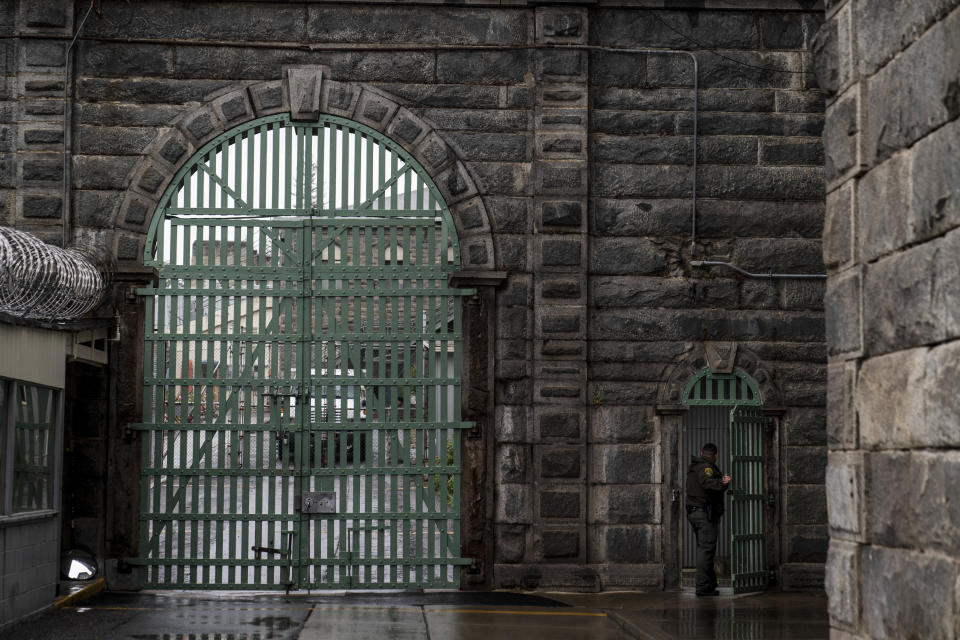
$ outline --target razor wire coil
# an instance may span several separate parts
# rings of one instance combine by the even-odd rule
[[[107,282],[95,264],[82,252],[76,249],[65,249],[47,244],[31,234],[6,227],[0,227],[0,312],[23,318],[50,320],[66,320],[78,318],[97,306],[103,298]]]

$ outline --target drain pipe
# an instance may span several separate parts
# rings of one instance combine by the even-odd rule
[[[63,183],[61,219],[62,223],[62,248],[68,248],[72,233],[71,226],[71,195],[72,173],[71,168],[72,152],[72,107],[71,103],[72,73],[72,50],[81,32],[86,21],[95,6],[92,1],[65,52],[64,107],[63,158]]]
[[[731,263],[722,261],[704,260],[692,260],[689,265],[696,267],[723,266],[738,272],[750,278],[775,279],[824,279],[828,276],[824,274],[775,273],[751,273]]]

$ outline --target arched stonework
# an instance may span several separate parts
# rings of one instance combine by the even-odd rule
[[[113,250],[119,262],[142,262],[146,235],[155,210],[167,186],[180,166],[212,138],[247,121],[263,116],[288,112],[294,120],[315,121],[321,113],[336,115],[365,124],[391,138],[414,156],[433,178],[451,212],[458,233],[463,271],[494,271],[496,262],[490,219],[468,170],[455,151],[430,124],[413,114],[389,94],[364,84],[339,82],[331,79],[329,67],[285,67],[283,79],[244,85],[219,94],[172,122],[170,128],[162,130],[129,174],[127,191],[117,214]]]
[[[690,345],[686,352],[679,357],[674,365],[668,369],[667,375],[659,386],[657,404],[662,407],[681,405],[684,389],[689,380],[705,368],[708,364],[703,343],[698,342]],[[749,350],[742,347],[738,347],[733,365],[748,374],[756,382],[760,392],[764,408],[782,407],[782,396],[770,373],[759,358]]]

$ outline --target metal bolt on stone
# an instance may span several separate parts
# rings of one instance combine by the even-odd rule
[[[19,317],[46,320],[68,320],[82,316],[100,303],[106,287],[106,279],[90,259],[77,249],[66,249],[46,244],[31,234],[6,227],[0,227],[0,312]]]

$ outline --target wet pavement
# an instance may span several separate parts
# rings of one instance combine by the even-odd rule
[[[696,598],[692,593],[650,593],[620,592],[596,594],[521,593],[413,592],[280,595],[220,592],[160,592],[132,594],[104,593],[70,607],[48,610],[0,630],[0,640],[493,640],[629,640],[718,639],[755,640],[825,640],[830,636],[824,595],[773,593],[735,597]]]

